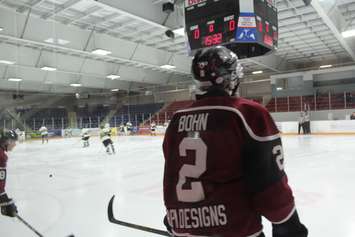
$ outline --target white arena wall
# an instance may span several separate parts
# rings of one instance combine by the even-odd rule
[[[355,109],[346,109],[344,110],[333,110],[315,111],[311,111],[311,120],[313,121],[334,120],[349,120],[352,113],[355,112]],[[276,122],[297,121],[298,121],[300,114],[300,112],[274,112],[276,113],[271,113],[272,116]]]
[[[311,111],[311,130],[312,134],[346,134],[355,135],[355,120],[350,120],[351,113],[355,112],[355,109],[348,109],[346,110],[337,110],[315,111]],[[298,133],[298,121],[300,113],[298,112],[280,112],[276,113],[271,113],[279,129],[282,133],[289,134],[293,134]]]
[[[355,120],[339,120],[335,121],[333,120],[329,120],[327,121],[312,121],[311,124],[311,132],[312,134],[327,135],[337,134],[344,135],[348,134],[351,135],[355,135]],[[276,122],[278,129],[282,132],[280,133],[289,134],[294,134],[298,133],[298,122],[292,122]]]
[[[350,120],[350,113],[355,112],[355,108],[350,110],[340,110],[318,111],[312,111],[311,116],[311,130],[312,134],[322,135],[355,135],[355,120]],[[299,112],[284,112],[282,113],[271,113],[276,122],[276,124],[282,134],[298,134],[298,122]],[[166,127],[162,126],[158,126],[156,133],[159,135],[164,135]]]
[[[311,121],[311,130],[312,134],[321,135],[355,135],[355,120],[326,120],[322,121]],[[298,134],[298,122],[294,121],[290,122],[276,122],[276,124],[281,133],[286,134]],[[165,133],[166,127],[162,126],[157,126],[156,135],[164,135]]]

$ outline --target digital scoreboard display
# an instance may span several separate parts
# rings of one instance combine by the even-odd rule
[[[232,39],[234,39],[234,35],[237,25],[237,18],[239,14],[239,5],[237,1],[233,0],[222,0],[218,1],[210,0],[186,0],[185,5],[185,17],[186,29],[191,49],[196,49],[204,47],[208,47],[214,45],[219,45],[228,42]]]
[[[189,44],[190,54],[193,54],[195,50],[216,45],[224,45],[237,53],[239,57],[250,57],[262,55],[272,50],[277,44],[278,35],[277,14],[277,10],[269,0],[185,0],[185,28]],[[249,9],[245,10],[244,7],[249,4]]]

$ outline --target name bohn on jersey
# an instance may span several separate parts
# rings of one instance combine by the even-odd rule
[[[165,160],[164,185],[164,199],[167,210],[167,218],[175,236],[212,236],[235,237],[258,236],[262,231],[261,216],[264,216],[274,224],[282,223],[295,213],[295,206],[292,192],[288,184],[283,165],[283,151],[278,129],[266,109],[260,105],[249,100],[224,96],[220,97],[205,98],[197,101],[188,108],[177,112],[170,123],[166,133],[163,145]]]

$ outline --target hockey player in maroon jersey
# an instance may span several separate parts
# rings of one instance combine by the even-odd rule
[[[254,102],[235,96],[239,81],[242,75],[242,69],[235,54],[224,47],[219,46],[197,51],[192,63],[192,72],[202,93],[190,107],[176,112],[166,132],[163,145],[165,159],[164,182],[164,200],[167,212],[164,222],[173,236],[183,236],[258,237],[264,236],[262,228],[261,217],[266,217],[272,224],[273,237],[307,237],[307,228],[300,222],[291,189],[288,184],[284,168],[284,162],[283,151],[279,132],[267,110],[262,106]]]
[[[17,142],[18,137],[15,131],[9,130],[11,131],[6,131],[0,130],[0,200],[1,214],[7,216],[11,217],[15,217],[17,213],[17,208],[12,199],[10,199],[7,195],[5,191],[6,177],[7,175],[6,170],[7,160],[8,158],[6,153],[7,151],[11,151],[16,145],[16,140]]]

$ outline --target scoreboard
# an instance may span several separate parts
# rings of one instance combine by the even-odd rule
[[[234,51],[241,58],[259,56],[271,51],[277,46],[278,36],[277,10],[273,5],[271,0],[185,0],[185,30],[187,35],[190,54],[192,54],[198,49],[218,45],[223,45]]]

